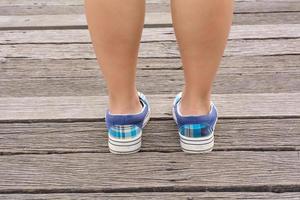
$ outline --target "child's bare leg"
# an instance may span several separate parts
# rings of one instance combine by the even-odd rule
[[[109,99],[109,108],[111,112],[117,114],[125,114],[136,113],[141,110],[141,105],[138,99],[135,82],[136,68],[139,45],[144,22],[145,8],[145,0],[85,0],[86,15],[93,44],[99,64],[101,64],[102,71],[107,84]]]
[[[184,67],[185,85],[183,92],[183,97],[180,106],[181,113],[185,115],[193,114],[198,115],[206,114],[209,112],[210,104],[210,95],[214,77],[223,54],[232,20],[233,6],[233,0],[189,0],[185,1],[181,0],[172,0],[171,2],[173,23],[179,45],[182,61]]]

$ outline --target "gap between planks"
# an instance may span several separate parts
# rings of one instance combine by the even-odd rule
[[[27,43],[34,44],[42,44],[61,43],[65,44],[70,43],[90,43],[90,38],[88,30],[25,30],[23,31],[17,30],[13,31],[0,31],[0,44],[23,44]],[[285,38],[287,39],[300,37],[300,24],[280,24],[276,25],[236,25],[232,26],[231,31],[229,37],[230,40],[237,39],[281,39]],[[175,34],[173,28],[148,28],[144,29],[142,37],[141,42],[162,41],[175,41]]]
[[[50,1],[44,0],[2,0],[0,3],[0,8],[2,11],[3,15],[19,15],[26,14],[30,15],[43,14],[49,14],[53,15],[58,14],[81,14],[85,11],[83,7],[84,3],[83,0],[54,0]],[[247,1],[244,0],[235,0],[235,13],[248,13],[255,12],[253,13],[261,12],[291,12],[300,11],[300,6],[297,0],[286,0],[282,1],[274,0]],[[146,3],[147,8],[147,12],[168,12],[170,9],[170,0],[147,0]]]
[[[23,16],[0,16],[0,30],[15,30],[38,29],[85,29],[87,28],[85,16],[83,15],[25,15]],[[270,24],[298,24],[299,22],[300,12],[284,12],[282,13],[259,13],[239,14],[235,14],[233,21],[233,25],[247,25]],[[166,27],[172,26],[172,22],[170,13],[159,13],[147,13],[145,20],[145,27]]]
[[[273,192],[237,192],[239,191],[233,192],[174,192],[143,192],[121,193],[99,193],[95,192],[87,193],[76,193],[72,190],[71,193],[52,193],[56,191],[48,191],[48,193],[41,194],[41,192],[35,191],[30,194],[23,194],[26,193],[30,193],[30,191],[26,191],[22,194],[0,194],[0,199],[3,200],[12,200],[10,199],[19,200],[29,199],[34,200],[61,200],[70,199],[74,200],[78,199],[85,200],[94,200],[98,199],[105,200],[151,200],[157,199],[170,200],[180,200],[184,199],[189,200],[200,200],[219,199],[236,200],[245,199],[268,200],[280,200],[284,199],[293,200],[299,200],[300,196],[300,193],[291,192],[279,193],[273,193],[280,191],[273,188]]]
[[[95,59],[95,55],[91,44],[65,44],[61,43],[59,44],[33,44],[1,45],[0,54],[0,59],[16,58],[37,59]],[[297,39],[279,39],[257,40],[230,40],[225,50],[224,55],[225,57],[232,56],[269,56],[292,55],[300,55],[300,38]],[[139,54],[139,58],[179,58],[180,56],[177,44],[175,41],[160,41],[158,42],[153,42],[141,43]]]
[[[21,0],[13,1],[0,1],[0,12],[2,9],[3,16],[0,16],[1,30],[12,29],[62,29],[87,28],[85,17],[81,14],[84,12],[83,5],[83,1],[62,2],[62,1],[26,1]],[[297,1],[289,0],[282,2],[274,0],[249,1],[235,0],[235,11],[234,24],[270,24],[297,23],[299,18],[300,5]],[[147,13],[145,21],[147,27],[151,27],[171,26],[171,18],[169,4],[169,0],[147,0]]]

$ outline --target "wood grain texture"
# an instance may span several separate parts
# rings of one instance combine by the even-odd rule
[[[106,86],[104,83],[102,75],[95,60],[86,60],[82,59],[76,60],[50,60],[44,59],[38,60],[16,59],[3,59],[0,68],[0,97],[49,96],[87,96],[102,95],[106,93]],[[213,92],[217,94],[244,93],[275,93],[300,92],[300,75],[298,69],[300,66],[299,56],[295,55],[293,56],[265,56],[243,57],[224,57],[219,71],[214,83]],[[165,94],[178,92],[184,85],[181,61],[177,58],[171,59],[163,59],[140,59],[138,64],[137,83],[139,89],[147,94]],[[157,90],[157,85],[162,86]]]
[[[59,76],[56,77],[51,75],[34,73],[29,77],[19,78],[15,77],[11,79],[7,78],[0,79],[0,97],[24,97],[31,96],[44,97],[61,96],[85,96],[104,95],[107,93],[105,84],[102,77],[97,76],[98,73],[90,76],[84,76],[70,77],[61,73],[64,71],[58,71]],[[300,83],[300,74],[296,72],[295,74],[282,71],[276,72],[264,72],[260,74],[248,73],[219,74],[213,84],[213,93],[218,94],[226,94],[245,93],[249,94],[254,93],[277,93],[300,92],[300,88],[298,86]],[[167,94],[179,92],[184,85],[183,72],[178,70],[163,70],[159,71],[153,70],[145,70],[143,71],[139,71],[137,77],[138,89],[149,95],[156,94]]]
[[[39,59],[95,59],[95,55],[91,44],[65,44],[62,43],[58,44],[29,44],[7,45],[1,45],[0,54],[0,58],[16,58]],[[267,40],[230,40],[225,51],[224,56],[254,56],[265,55],[263,56],[272,55],[300,55],[300,39],[271,39]],[[165,57],[172,58],[178,58],[179,54],[178,47],[175,41],[161,41],[157,42],[141,43],[140,47],[139,56],[141,58],[161,58]]]
[[[52,77],[88,77],[97,77],[100,75],[99,67],[96,59],[91,59],[61,60],[57,59],[53,60],[47,59],[37,59],[31,60],[24,58],[1,58],[0,79],[10,78],[9,79],[17,78],[16,79],[35,77],[33,78]],[[299,56],[297,55],[285,55],[279,56],[251,56],[247,57],[241,56],[223,57],[218,74],[253,74],[258,75],[258,74],[279,72],[286,73],[292,73],[296,74],[300,65]],[[151,71],[168,70],[181,71],[183,68],[180,58],[140,58],[137,65],[138,73],[143,74],[142,71],[153,70]]]
[[[31,15],[9,16],[0,16],[0,30],[4,30],[41,29],[69,29],[76,28],[85,29],[87,28],[85,16],[81,14],[72,14],[70,15]],[[300,12],[282,12],[277,13],[259,13],[239,14],[235,14],[233,21],[234,25],[259,25],[266,24],[299,24]],[[172,22],[170,13],[161,13],[148,13],[145,18],[145,27],[155,27],[170,26]]]
[[[0,191],[16,189],[30,190],[49,189],[53,190],[56,189],[75,190],[83,187],[87,190],[92,189],[103,190],[122,189],[126,189],[130,188],[136,190],[144,188],[154,191],[158,188],[163,187],[165,188],[172,187],[176,190],[181,188],[201,190],[217,187],[219,188],[233,186],[245,187],[254,186],[271,186],[287,185],[299,187],[300,171],[299,167],[300,163],[299,152],[290,151],[274,152],[256,152],[234,151],[228,152],[224,151],[201,155],[194,155],[181,152],[169,153],[149,152],[122,156],[114,155],[110,153],[83,153],[61,154],[37,155],[4,155],[0,157],[0,175],[1,179],[0,186]]]
[[[3,200],[12,200],[10,199],[19,200],[29,199],[34,200],[66,200],[64,199],[73,200],[95,200],[99,199],[104,200],[155,200],[159,199],[168,200],[180,200],[184,199],[189,200],[209,200],[213,199],[217,200],[219,199],[234,200],[246,199],[267,200],[280,200],[284,199],[293,200],[298,200],[300,196],[300,193],[280,193],[258,192],[190,192],[192,193],[184,192],[157,192],[153,193],[147,192],[142,193],[86,193],[81,193],[53,194],[0,194],[0,198]]]
[[[63,96],[59,97],[34,97],[12,98],[0,98],[0,121],[31,120],[40,120],[67,119],[71,120],[80,119],[103,119],[106,107],[107,107],[107,96]],[[264,94],[213,94],[212,99],[218,107],[220,118],[246,117],[296,117],[300,116],[300,93],[268,93]],[[175,95],[170,94],[168,95],[147,95],[152,108],[152,118],[171,118],[171,112],[172,102]]]
[[[0,44],[19,44],[28,43],[32,44],[37,43],[37,44],[50,43],[91,43],[90,38],[88,30],[74,30],[22,30],[0,31]],[[230,40],[235,39],[277,39],[283,38],[287,39],[300,37],[300,24],[281,24],[277,25],[238,25],[232,26],[231,31],[229,38]],[[148,28],[144,29],[141,42],[160,41],[175,41],[175,34],[173,28],[167,27],[163,28]]]
[[[0,123],[0,154],[37,154],[60,153],[90,152],[105,153],[109,152],[107,142],[107,130],[104,122],[96,121],[98,122],[50,122],[28,123]],[[215,133],[215,145],[214,150],[219,151],[273,151],[300,150],[300,128],[298,125],[300,122],[300,118],[278,119],[221,119],[218,121]],[[177,130],[174,120],[151,120],[145,128],[143,132],[143,139],[142,152],[181,152]]]
[[[83,0],[53,0],[49,1],[43,0],[2,0],[0,3],[0,11],[1,15],[34,15],[47,14],[51,15],[64,14],[81,14],[84,12],[83,5]],[[278,12],[291,12],[300,11],[300,6],[298,0],[250,0],[246,1],[240,0],[235,0],[235,12],[237,13]],[[170,0],[147,0],[147,12],[169,12],[170,8]]]
[[[215,132],[215,147],[213,153],[202,155],[192,155],[183,153],[180,148],[177,129],[171,115],[172,102],[175,95],[183,86],[182,66],[171,23],[169,0],[147,0],[147,12],[139,57],[137,80],[138,89],[145,93],[150,100],[152,111],[152,119],[145,129],[143,136],[143,146],[140,153],[126,156],[118,156],[109,153],[107,143],[107,132],[104,120],[104,112],[107,106],[106,88],[92,49],[83,9],[83,0],[0,0],[0,181],[0,199],[113,199],[189,199],[300,199],[300,161],[299,157],[300,143],[300,68],[300,4],[299,0],[236,0],[233,26],[220,70],[214,83],[213,100],[217,105],[220,117]]]

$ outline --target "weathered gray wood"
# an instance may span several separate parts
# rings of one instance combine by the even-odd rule
[[[44,59],[38,60],[31,60],[20,58],[9,58],[0,60],[1,67],[0,68],[0,79],[12,79],[14,78],[19,79],[23,78],[27,79],[31,77],[37,78],[48,77],[75,77],[80,78],[87,77],[98,77],[99,67],[97,62],[95,59],[57,60],[59,59],[53,60]],[[241,56],[223,57],[218,74],[253,74],[257,75],[267,73],[273,73],[277,72],[297,74],[300,63],[298,55],[284,55],[280,56],[255,56],[247,57]],[[138,61],[138,74],[142,75],[144,70],[173,70],[175,71],[182,70],[182,64],[179,58],[168,59],[162,58],[156,58],[146,59],[140,58]]]
[[[300,5],[298,0],[237,0],[235,16],[229,44],[219,73],[215,82],[213,99],[219,108],[220,119],[217,125],[215,151],[207,155],[186,155],[180,151],[176,127],[171,117],[171,103],[174,96],[183,86],[182,70],[173,30],[172,28],[148,28],[144,30],[137,82],[142,91],[146,93],[150,100],[154,120],[150,121],[144,132],[143,150],[140,154],[125,156],[116,156],[108,153],[106,131],[103,119],[107,99],[104,95],[105,87],[92,51],[87,30],[81,30],[86,24],[83,14],[82,0],[1,0],[0,5],[0,63],[0,97],[0,126],[0,199],[80,199],[133,199],[132,194],[137,199],[180,199],[184,198],[203,199],[225,198],[230,199],[299,199],[299,193],[249,193],[249,191],[272,192],[300,191],[300,163],[299,156],[300,142],[299,131],[300,115],[299,32]],[[168,0],[149,0],[146,21],[146,27],[162,27],[171,25]],[[80,28],[76,30],[46,30],[2,31],[6,29],[54,29]],[[129,192],[165,191],[169,193],[104,193],[102,192]],[[239,191],[236,193],[199,193],[207,190],[220,192]],[[154,95],[159,93],[168,93],[168,95]],[[59,194],[37,194],[39,193],[61,193]],[[194,193],[177,193],[181,191]]]
[[[19,200],[29,199],[34,200],[61,200],[70,199],[74,200],[78,199],[83,200],[94,200],[98,199],[105,200],[155,200],[159,199],[168,200],[180,200],[184,199],[189,200],[204,200],[219,199],[236,200],[245,199],[268,200],[280,200],[284,199],[293,200],[299,200],[300,194],[298,193],[283,193],[261,192],[194,192],[188,193],[180,192],[154,192],[152,193],[148,192],[142,193],[82,193],[52,194],[54,193],[48,194],[0,194],[0,198],[3,200],[12,200],[10,199]]]
[[[107,100],[107,96],[63,96],[59,97],[35,97],[13,98],[0,98],[0,121],[23,120],[39,120],[62,119],[67,119],[71,120],[78,119],[103,119],[106,107]],[[264,94],[214,94],[212,98],[218,107],[219,113],[221,118],[231,117],[265,117],[276,116],[287,117],[300,116],[300,93],[268,93]],[[167,95],[147,95],[152,106],[152,118],[171,118],[171,106],[175,94],[171,94]]]
[[[83,5],[83,0],[51,0],[50,2],[45,0],[2,0],[0,3],[0,11],[1,15],[29,15],[50,14],[54,15],[61,14],[81,14],[84,12]],[[300,11],[300,6],[298,0],[269,0],[251,1],[235,0],[235,13],[264,12],[289,12]],[[170,2],[169,0],[147,0],[147,12],[167,12],[171,9],[169,7]]]
[[[40,44],[45,43],[90,43],[90,38],[88,30],[21,30],[12,30],[10,31],[0,31],[0,44],[16,44],[29,43],[31,44],[36,43]],[[277,25],[240,25],[232,26],[230,34],[229,39],[268,39],[283,38],[287,39],[300,37],[300,24],[281,24]],[[141,42],[158,41],[175,41],[175,36],[173,28],[166,27],[164,28],[150,28],[144,29],[142,38]]]
[[[0,123],[0,154],[22,154],[33,153],[37,154],[58,153],[93,152],[108,152],[107,139],[107,131],[104,122],[42,122],[38,123]],[[257,151],[266,150],[300,150],[300,127],[298,126],[300,122],[300,118],[292,118],[288,119],[219,119],[215,133],[215,145],[214,149],[217,151],[232,150]],[[176,151],[181,151],[179,144],[179,138],[177,132],[177,128],[173,120],[150,121],[143,132],[143,142],[142,151],[148,152],[153,151],[171,152]]]
[[[49,1],[45,0],[1,0],[0,4],[1,8],[3,6],[44,6],[61,5],[66,6],[79,5],[83,5],[83,0],[53,0]]]
[[[83,14],[84,10],[83,1],[79,1],[75,0],[71,1],[66,0],[66,1],[28,1],[27,0],[23,1],[10,1],[10,0],[5,2],[1,1],[0,4],[0,15],[12,16],[19,15],[44,15],[75,14]]]
[[[181,189],[192,189],[197,191],[228,187],[266,187],[270,188],[282,185],[299,188],[300,171],[299,167],[300,163],[299,152],[292,151],[272,152],[224,151],[201,155],[193,155],[180,152],[170,153],[148,152],[143,152],[126,156],[113,155],[109,153],[83,153],[61,154],[39,155],[6,155],[0,156],[0,175],[1,179],[0,186],[0,191],[8,191],[13,189],[34,190],[46,189],[51,190],[60,189],[77,191],[81,189],[102,191],[116,189],[126,189],[130,188],[136,191],[142,188],[147,188],[153,191],[159,191],[159,188],[171,188],[175,191]]]
[[[83,58],[88,59],[95,58],[94,52],[91,44],[64,44],[42,44],[44,45],[35,44],[1,45],[0,50],[0,58],[19,58],[17,57],[32,59],[79,59]],[[300,54],[300,39],[272,39],[268,40],[230,40],[224,54],[226,56],[246,56],[271,55]],[[144,58],[149,58],[156,57],[154,58],[171,57],[179,57],[178,45],[173,41],[162,41],[160,42],[141,43],[141,48],[139,53],[139,57]]]
[[[78,14],[74,14],[72,15],[33,15],[11,16],[0,16],[0,30],[27,29],[49,29],[58,28],[62,29],[67,28],[87,28],[85,16]],[[239,14],[235,14],[233,21],[233,25],[247,25],[270,24],[299,24],[300,12],[284,12],[282,13],[259,13]],[[170,25],[172,22],[170,13],[161,13],[148,13],[145,19],[145,23],[147,27],[156,26],[154,27]]]
[[[81,96],[100,95],[106,93],[106,86],[104,83],[102,75],[95,60],[49,60],[45,59],[39,60],[13,59],[5,59],[0,65],[0,97],[47,96]],[[292,91],[295,92],[300,92],[300,75],[298,71],[300,64],[299,58],[296,54],[295,56],[273,56],[251,57],[224,57],[221,66],[214,84],[213,92],[218,94],[231,93],[262,93],[279,92],[284,93]],[[137,84],[140,89],[147,94],[167,94],[177,92],[184,84],[180,59],[140,59],[138,65]],[[157,85],[162,86],[157,90]]]
[[[48,76],[40,77],[33,77],[21,79],[16,78],[10,79],[5,78],[0,80],[0,97],[5,97],[50,96],[87,96],[102,95],[106,94],[106,86],[103,81],[104,80],[94,76],[88,77],[66,77],[62,74],[57,77]],[[231,75],[227,74],[219,74],[213,85],[213,92],[216,94],[226,94],[245,93],[249,94],[254,93],[269,93],[278,92],[282,93],[295,92],[300,92],[299,84],[300,80],[300,74],[298,73],[293,74],[282,71],[277,73],[250,74],[236,73]],[[138,73],[137,80],[137,87],[146,94],[166,94],[175,93],[181,90],[184,84],[182,71],[175,70],[163,70],[159,71],[151,70],[146,70]]]
[[[277,13],[261,13],[253,14],[255,13],[243,14],[235,14],[233,20],[233,24],[240,25],[246,25],[265,24],[298,24],[299,22],[300,12],[290,12],[292,13],[287,12],[279,13],[281,12]]]
[[[299,11],[300,9],[300,5],[298,0],[293,0],[289,1],[283,0],[249,0],[243,1],[245,0],[235,0],[235,12],[240,13],[259,12],[282,12]],[[169,0],[165,0],[163,1],[167,1]]]

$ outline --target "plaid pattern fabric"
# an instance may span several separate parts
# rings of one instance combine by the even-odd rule
[[[212,134],[213,134],[217,120],[218,117],[217,110],[214,104],[211,101],[211,109],[208,115],[182,115],[179,110],[179,107],[182,96],[182,92],[179,92],[174,99],[173,104],[173,111],[172,109],[174,119],[178,128],[179,132],[180,135],[192,138],[196,138],[208,136]]]
[[[111,114],[108,108],[106,111],[105,120],[108,131],[109,136],[118,139],[126,139],[133,138],[137,136],[141,133],[143,128],[149,119],[150,109],[148,101],[146,97],[143,93],[139,92],[138,93],[138,94],[140,101],[143,106],[142,110],[138,113],[134,114]]]
[[[141,131],[141,130],[138,126],[134,125],[114,125],[109,128],[108,132],[110,136],[119,139],[126,139],[136,137]]]
[[[210,135],[213,131],[213,127],[212,127],[207,124],[185,124],[187,125],[182,125],[179,130],[179,133],[184,136],[189,137],[202,137]]]

